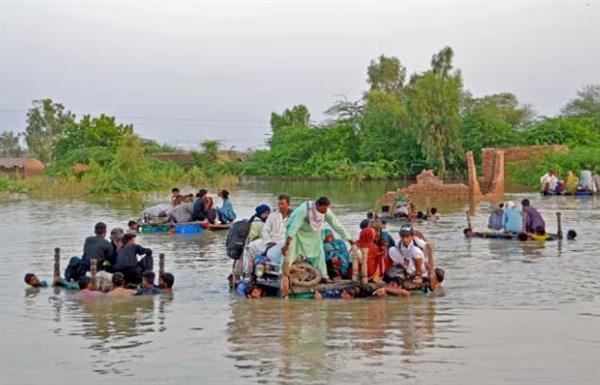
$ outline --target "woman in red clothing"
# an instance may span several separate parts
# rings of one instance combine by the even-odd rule
[[[387,253],[387,249],[376,244],[375,241],[377,234],[376,230],[372,228],[366,228],[361,231],[357,244],[358,248],[363,250],[363,256],[366,256],[367,275],[368,281],[377,281],[381,280],[385,271],[391,264]],[[360,263],[359,265],[359,272],[360,270]]]

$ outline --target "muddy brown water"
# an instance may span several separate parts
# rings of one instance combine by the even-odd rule
[[[553,212],[563,211],[564,229],[574,228],[580,234],[577,241],[526,243],[463,238],[461,231],[465,226],[465,204],[436,202],[443,216],[439,223],[416,225],[435,242],[438,264],[446,269],[445,295],[438,297],[426,297],[322,301],[265,299],[251,302],[228,293],[226,278],[231,263],[224,255],[225,232],[175,236],[140,234],[139,243],[167,255],[166,268],[177,276],[174,297],[77,302],[61,290],[27,291],[21,278],[30,270],[47,279],[51,277],[53,249],[61,246],[63,268],[69,256],[80,254],[83,238],[91,233],[95,221],[104,220],[110,227],[123,226],[145,205],[160,201],[163,196],[150,196],[140,202],[73,200],[35,200],[15,196],[0,202],[0,271],[3,299],[0,309],[0,384],[54,384],[215,383],[239,384],[258,383],[316,383],[497,384],[502,383],[535,384],[596,383],[600,370],[600,202],[598,198],[542,197],[530,192],[506,195],[517,202],[528,196],[546,217],[550,231],[557,225]],[[247,217],[255,205],[264,202],[274,205],[278,192],[288,191],[297,203],[306,198],[326,194],[334,201],[333,210],[355,236],[358,232],[358,223],[378,195],[392,187],[381,183],[354,185],[333,182],[285,183],[271,182],[239,187],[232,194],[237,213]],[[485,228],[489,204],[477,205],[474,227]]]

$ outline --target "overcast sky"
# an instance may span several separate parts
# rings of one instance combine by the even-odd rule
[[[0,0],[0,131],[25,129],[25,113],[33,99],[51,98],[79,115],[109,113],[121,122],[132,123],[141,136],[189,148],[210,137],[241,149],[262,145],[269,130],[269,114],[300,103],[307,105],[315,121],[323,120],[323,111],[342,96],[357,100],[366,88],[366,66],[381,53],[398,57],[411,73],[427,69],[432,55],[448,44],[455,50],[455,63],[463,72],[465,86],[477,96],[506,91],[515,93],[522,102],[532,103],[538,114],[555,115],[581,85],[600,82],[600,3],[592,1],[483,3],[479,2],[307,2],[191,2],[77,1],[33,2]]]

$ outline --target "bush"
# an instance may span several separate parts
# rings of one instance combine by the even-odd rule
[[[525,163],[511,164],[507,164],[507,174],[510,175],[508,182],[532,186],[539,185],[539,178],[551,169],[556,170],[560,176],[564,176],[568,171],[573,171],[577,176],[582,169],[589,169],[596,173],[600,173],[600,147],[586,147],[581,146],[571,148],[568,153],[549,153],[545,154],[543,160],[537,162],[533,161]]]

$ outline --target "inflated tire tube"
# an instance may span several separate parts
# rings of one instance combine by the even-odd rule
[[[315,286],[319,284],[321,280],[321,275],[319,271],[308,263],[300,262],[302,263],[296,263],[291,266],[289,274],[289,278],[291,285],[299,286],[304,287],[311,287]]]

